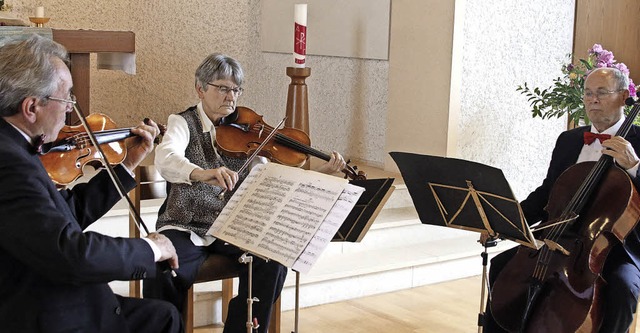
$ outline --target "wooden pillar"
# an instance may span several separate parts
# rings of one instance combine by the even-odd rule
[[[309,135],[308,89],[305,82],[306,78],[310,76],[311,69],[307,67],[301,68],[291,67],[287,67],[286,74],[292,79],[288,89],[286,112],[286,117],[285,126],[301,130]],[[305,169],[309,169],[309,162],[308,159],[302,167]]]
[[[53,40],[65,46],[70,55],[71,64],[70,69],[74,84],[73,91],[77,98],[78,105],[85,116],[91,114],[90,101],[90,54],[108,52],[135,53],[135,36],[134,32],[120,31],[73,30],[52,29]],[[71,113],[67,123],[73,125],[78,123],[78,119],[75,113]]]

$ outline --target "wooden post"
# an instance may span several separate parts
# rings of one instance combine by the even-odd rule
[[[301,130],[309,135],[308,89],[305,82],[306,78],[310,76],[311,69],[307,67],[301,68],[291,67],[287,67],[286,74],[292,79],[288,89],[286,112],[286,117],[285,126]],[[302,167],[305,169],[309,169],[309,159]]]

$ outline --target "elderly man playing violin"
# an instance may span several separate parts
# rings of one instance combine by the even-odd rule
[[[236,60],[221,54],[211,54],[204,59],[195,72],[195,90],[200,100],[198,104],[178,114],[170,115],[163,141],[156,149],[155,164],[159,172],[171,185],[166,202],[166,210],[160,213],[157,224],[158,231],[166,235],[174,244],[181,261],[175,279],[168,275],[161,275],[144,281],[144,296],[169,300],[182,310],[186,292],[194,282],[199,268],[210,253],[217,253],[237,258],[244,253],[236,247],[225,243],[206,234],[227,202],[236,185],[247,176],[248,170],[237,173],[247,159],[223,155],[215,145],[216,127],[224,118],[235,112],[239,96],[243,93],[243,70]],[[253,314],[258,320],[259,332],[267,332],[272,306],[279,296],[287,273],[287,268],[274,261],[266,261],[254,257],[252,295],[258,298],[259,302],[253,304]],[[223,332],[246,332],[248,291],[247,284],[248,274],[246,265],[242,265],[244,270],[240,275],[239,292],[230,302],[228,315]],[[319,167],[317,171],[332,173],[345,169],[346,164],[341,155],[334,151],[329,161]],[[228,191],[227,195],[219,195]]]
[[[547,220],[549,216],[546,210],[553,186],[562,173],[577,163],[598,160],[603,154],[611,156],[620,169],[620,174],[627,174],[637,190],[640,183],[638,171],[640,148],[640,127],[633,124],[625,137],[615,136],[625,121],[624,110],[625,101],[629,96],[629,80],[622,72],[615,68],[598,68],[589,74],[586,80],[583,99],[586,111],[593,125],[579,127],[560,134],[553,152],[547,175],[542,184],[521,203],[522,210],[529,224]],[[623,333],[628,331],[636,311],[640,289],[640,226],[636,225],[622,243],[611,237],[611,250],[605,260],[601,275],[605,283],[596,306],[600,307],[602,318],[600,328],[595,322],[586,326],[592,326],[594,332],[611,333]],[[504,252],[492,259],[489,276],[493,297],[496,288],[501,283],[509,284],[509,279],[504,279],[500,276],[507,268],[515,254],[515,248]],[[496,322],[498,310],[490,306],[497,301],[493,298],[489,303],[484,332],[505,332]],[[614,204],[595,201],[587,204],[590,208]],[[558,323],[547,323],[557,328]],[[572,307],[568,303],[559,306]],[[486,235],[480,241],[486,241]],[[504,314],[510,315],[508,309]],[[585,323],[590,322],[584,317]],[[492,313],[496,315],[494,319]]]
[[[174,247],[166,237],[160,234],[153,234],[143,239],[114,238],[83,230],[109,210],[121,197],[105,172],[99,173],[86,184],[78,184],[70,190],[57,190],[37,155],[38,145],[55,140],[75,102],[71,94],[72,80],[68,67],[68,55],[64,47],[48,39],[34,35],[25,41],[11,43],[0,47],[0,141],[0,174],[3,178],[0,191],[0,332],[136,332],[183,332],[182,323],[176,308],[168,302],[124,297],[114,294],[107,283],[116,280],[131,280],[156,275],[156,262],[166,260],[176,269],[178,262]],[[129,173],[153,148],[153,140],[159,131],[153,121],[131,130],[137,136],[129,142],[130,149],[123,164],[114,168],[128,190],[137,184]]]

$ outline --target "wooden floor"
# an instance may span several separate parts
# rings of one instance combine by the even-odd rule
[[[469,278],[358,299],[306,308],[300,311],[298,333],[375,333],[379,332],[392,333],[429,333],[478,332],[477,319],[480,309],[481,277],[477,276]],[[294,332],[294,311],[285,311],[282,315],[281,333]],[[195,329],[195,333],[222,333],[222,327],[207,326]],[[640,325],[636,325],[636,332],[640,332]]]
[[[444,283],[346,301],[306,308],[300,310],[298,333],[358,333],[363,332],[411,333],[422,332],[426,333],[477,332],[477,317],[479,312],[481,280],[479,276]],[[282,315],[281,333],[288,333],[294,331],[294,311],[285,311]],[[209,326],[197,328],[195,333],[222,333],[222,327]]]

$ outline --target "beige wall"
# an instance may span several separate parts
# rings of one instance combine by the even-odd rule
[[[118,72],[94,70],[92,74],[92,112],[106,112],[120,125],[129,126],[147,116],[164,122],[169,114],[181,111],[198,101],[193,86],[193,74],[197,66],[206,55],[212,52],[222,52],[238,59],[246,71],[245,93],[239,102],[265,116],[265,122],[276,124],[285,114],[287,90],[290,80],[285,73],[286,67],[291,65],[291,55],[261,52],[259,33],[261,2],[257,0],[185,0],[179,1],[157,0],[130,0],[106,1],[84,0],[8,0],[14,7],[14,12],[25,19],[32,14],[36,5],[43,5],[51,19],[49,26],[55,28],[107,30],[130,30],[136,34],[137,75],[131,76]],[[387,103],[387,75],[388,61],[319,56],[307,56],[307,65],[313,70],[306,82],[309,88],[310,126],[312,146],[326,152],[336,149],[352,160],[363,161],[380,166],[384,157],[384,138]],[[313,27],[309,26],[309,34],[313,34]]]
[[[389,79],[389,111],[387,117],[387,131],[385,151],[406,151],[432,155],[447,156],[448,134],[450,130],[456,131],[457,127],[449,128],[449,105],[451,86],[451,78],[455,0],[435,0],[425,1],[397,0],[392,3],[390,54]],[[385,169],[395,169],[395,164],[388,158],[385,164]]]
[[[394,168],[387,158],[389,150],[411,151],[472,160],[502,168],[516,191],[527,194],[544,176],[554,139],[563,127],[563,121],[531,119],[527,100],[514,89],[525,81],[538,86],[547,85],[560,74],[560,66],[565,54],[571,52],[574,3],[554,0],[423,0],[392,0],[390,61],[318,56],[309,56],[306,61],[312,72],[308,79],[312,146],[326,151],[337,150],[353,160]],[[120,126],[129,126],[148,116],[164,122],[170,113],[178,112],[197,102],[193,87],[193,72],[204,56],[211,52],[224,52],[243,62],[247,78],[241,103],[264,115],[267,122],[276,123],[284,116],[289,79],[285,74],[285,68],[291,65],[291,55],[259,51],[261,0],[131,0],[109,1],[81,0],[6,0],[15,7],[13,12],[26,20],[37,5],[44,5],[53,28],[109,30],[130,30],[136,33],[137,74],[133,76],[118,72],[94,70],[92,74],[92,111],[108,112]]]

